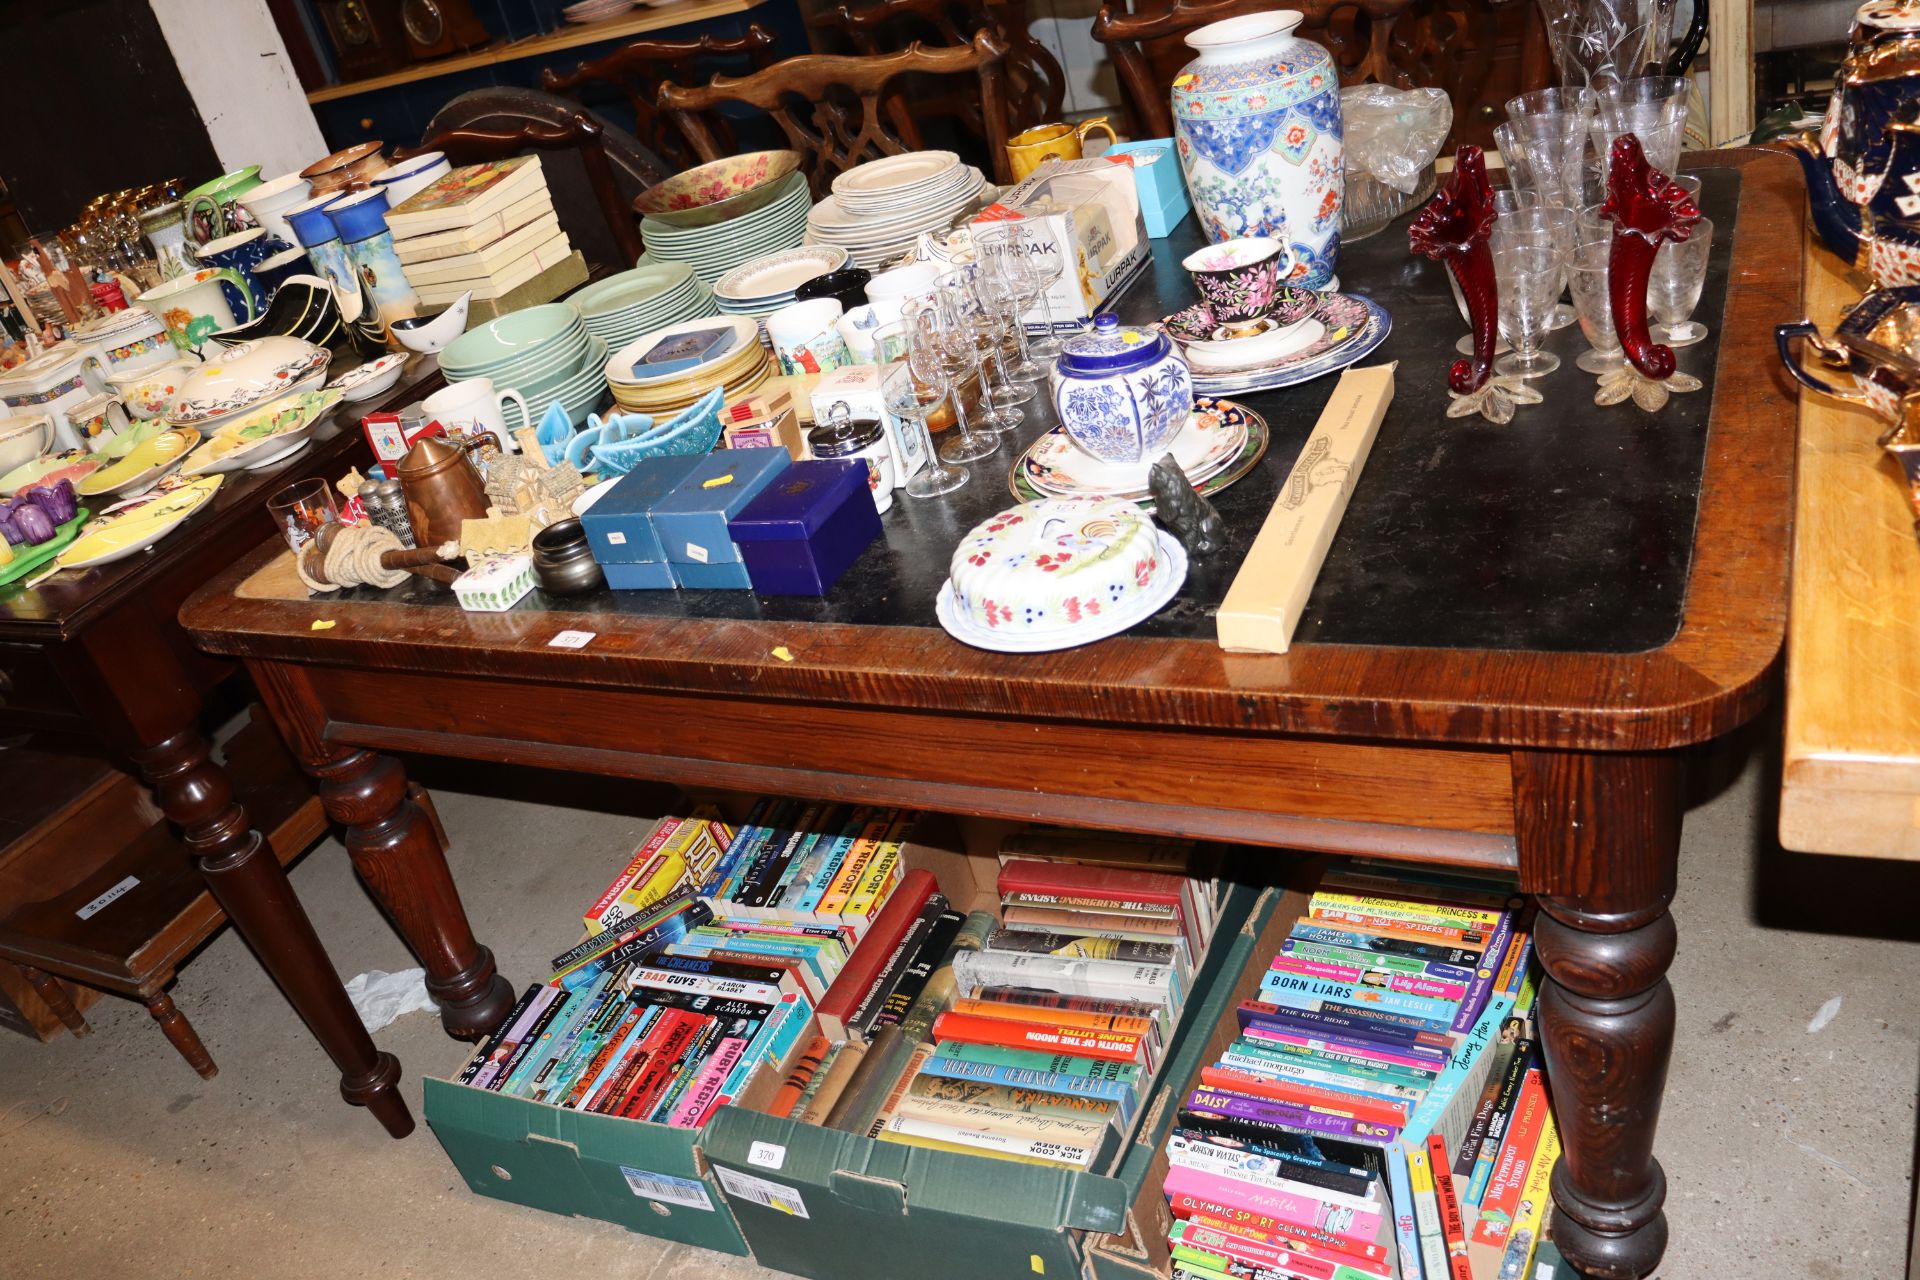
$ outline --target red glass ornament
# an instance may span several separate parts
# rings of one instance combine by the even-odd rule
[[[1614,138],[1608,159],[1608,193],[1601,212],[1615,225],[1609,255],[1609,303],[1616,331],[1627,358],[1643,376],[1660,381],[1672,375],[1676,364],[1672,348],[1654,342],[1650,335],[1646,297],[1649,278],[1659,246],[1666,241],[1685,242],[1702,215],[1687,191],[1648,163],[1636,134],[1626,133]]]
[[[1456,152],[1452,178],[1417,215],[1408,232],[1412,251],[1445,264],[1454,276],[1467,303],[1474,345],[1473,356],[1456,361],[1449,370],[1449,387],[1462,396],[1478,390],[1491,374],[1498,329],[1497,286],[1489,242],[1497,214],[1481,148],[1463,144]]]

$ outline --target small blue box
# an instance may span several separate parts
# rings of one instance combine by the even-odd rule
[[[1104,155],[1130,154],[1134,156],[1133,170],[1147,233],[1150,238],[1164,238],[1191,210],[1191,201],[1172,138],[1162,138],[1115,144],[1108,147]]]
[[[631,590],[640,589],[671,590],[679,585],[674,576],[673,567],[663,560],[650,562],[603,562],[602,568],[609,587],[616,590]]]
[[[744,564],[737,562],[718,562],[703,565],[696,563],[672,563],[668,566],[679,586],[686,589],[750,589],[752,584],[748,570]]]
[[[698,459],[672,492],[652,505],[650,518],[670,563],[708,565],[740,562],[740,555],[728,533],[728,523],[792,462],[785,449],[720,450]]]
[[[668,557],[649,519],[649,510],[672,491],[700,459],[695,457],[673,456],[640,460],[628,474],[610,483],[613,487],[580,517],[596,562],[606,565],[664,561]],[[670,578],[661,585],[672,586]]]
[[[755,591],[764,595],[824,595],[883,531],[874,500],[865,459],[813,459],[793,464],[734,519],[729,530],[740,550]]]

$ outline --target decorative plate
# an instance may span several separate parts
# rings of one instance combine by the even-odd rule
[[[679,226],[706,226],[752,211],[771,201],[784,189],[787,179],[800,169],[804,159],[799,152],[788,150],[755,152],[726,158],[688,169],[640,193],[632,205],[640,214]]]
[[[1210,405],[1222,414],[1236,414],[1244,417],[1246,433],[1238,452],[1228,459],[1223,467],[1211,476],[1194,484],[1201,496],[1208,496],[1223,490],[1248,474],[1264,455],[1270,442],[1270,429],[1261,415],[1236,402],[1202,396],[1196,398],[1196,405]],[[1026,474],[1022,456],[1009,471],[1008,484],[1010,492],[1023,502],[1062,496],[1037,487]],[[1101,495],[1126,498],[1150,513],[1155,509],[1150,493]]]
[[[790,295],[799,285],[845,267],[848,255],[846,249],[833,246],[803,246],[755,259],[731,271],[714,283],[713,292],[717,300],[737,302],[753,302]]]
[[[1050,497],[1119,497],[1135,500],[1149,493],[1147,479],[1153,461],[1131,464],[1115,464],[1099,461],[1074,444],[1063,428],[1057,426],[1037,438],[1016,461],[1012,470],[1021,487]],[[1245,448],[1254,414],[1237,404],[1199,397],[1193,414],[1168,447],[1192,483],[1198,485],[1227,468]]]
[[[58,557],[58,566],[64,569],[106,564],[133,555],[155,544],[210,501],[223,482],[223,476],[207,476],[168,487],[112,509],[95,522]]]
[[[355,402],[369,398],[386,390],[397,382],[409,357],[402,353],[393,353],[360,365],[326,384],[327,391],[339,391],[346,402]]]
[[[56,528],[55,536],[47,542],[30,547],[15,547],[12,559],[0,566],[0,585],[8,584],[26,576],[66,548],[74,539],[79,529],[90,517],[90,510],[84,506],[78,508],[74,517]]]
[[[212,433],[181,468],[184,475],[216,474],[264,466],[296,450],[343,396],[337,389],[302,394],[276,401]]]
[[[1315,343],[1265,365],[1228,374],[1207,373],[1197,366],[1193,368],[1194,388],[1201,395],[1243,394],[1295,385],[1345,368],[1366,357],[1385,341],[1391,330],[1391,318],[1383,307],[1362,295],[1325,292],[1312,316],[1325,330]]]
[[[78,495],[91,497],[112,494],[128,496],[144,492],[181,463],[201,440],[201,432],[192,428],[178,428],[162,431],[133,448],[120,460],[85,477],[75,485]]]
[[[96,455],[77,450],[71,450],[44,455],[25,463],[0,477],[0,497],[12,496],[25,489],[45,484],[57,484],[60,479],[72,479],[77,486],[82,479],[103,465],[103,460]]]
[[[1167,564],[1166,570],[1148,591],[1098,620],[1057,633],[1005,633],[981,627],[955,607],[951,582],[943,583],[936,599],[936,617],[944,629],[955,638],[975,648],[1011,653],[1040,653],[1073,648],[1124,632],[1158,612],[1177,595],[1187,576],[1188,558],[1178,539],[1165,530],[1158,530],[1158,544]]]
[[[209,360],[205,366],[187,378],[168,421],[177,426],[199,426],[253,408],[290,391],[316,373],[323,374],[331,356],[326,349],[293,337],[272,336],[233,346]]]

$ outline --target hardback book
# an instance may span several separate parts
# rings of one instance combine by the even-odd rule
[[[397,240],[471,225],[546,187],[538,155],[528,155],[456,168],[387,212],[387,223]]]
[[[476,252],[521,228],[555,214],[550,192],[544,187],[469,226],[396,240],[395,252],[403,267]]]
[[[550,269],[566,262],[574,252],[565,235],[561,234],[505,264],[489,275],[423,286],[415,285],[415,291],[423,305],[448,305],[469,291],[476,300],[501,298]]]
[[[556,216],[549,214],[472,252],[402,267],[406,278],[417,290],[448,282],[486,278],[530,252],[555,240],[565,241]]]
[[[912,872],[890,899],[821,1000],[817,1012],[823,1032],[831,1039],[850,1038],[852,1015],[878,983],[881,975],[896,954],[902,956],[902,968],[912,959],[906,941],[928,906],[937,899],[944,904],[932,875],[922,870]],[[854,1038],[865,1040],[864,1033]]]

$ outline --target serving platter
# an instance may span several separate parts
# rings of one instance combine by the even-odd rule
[[[225,479],[216,475],[176,483],[108,510],[57,557],[57,568],[66,569],[104,565],[132,556],[156,544],[209,502]]]

